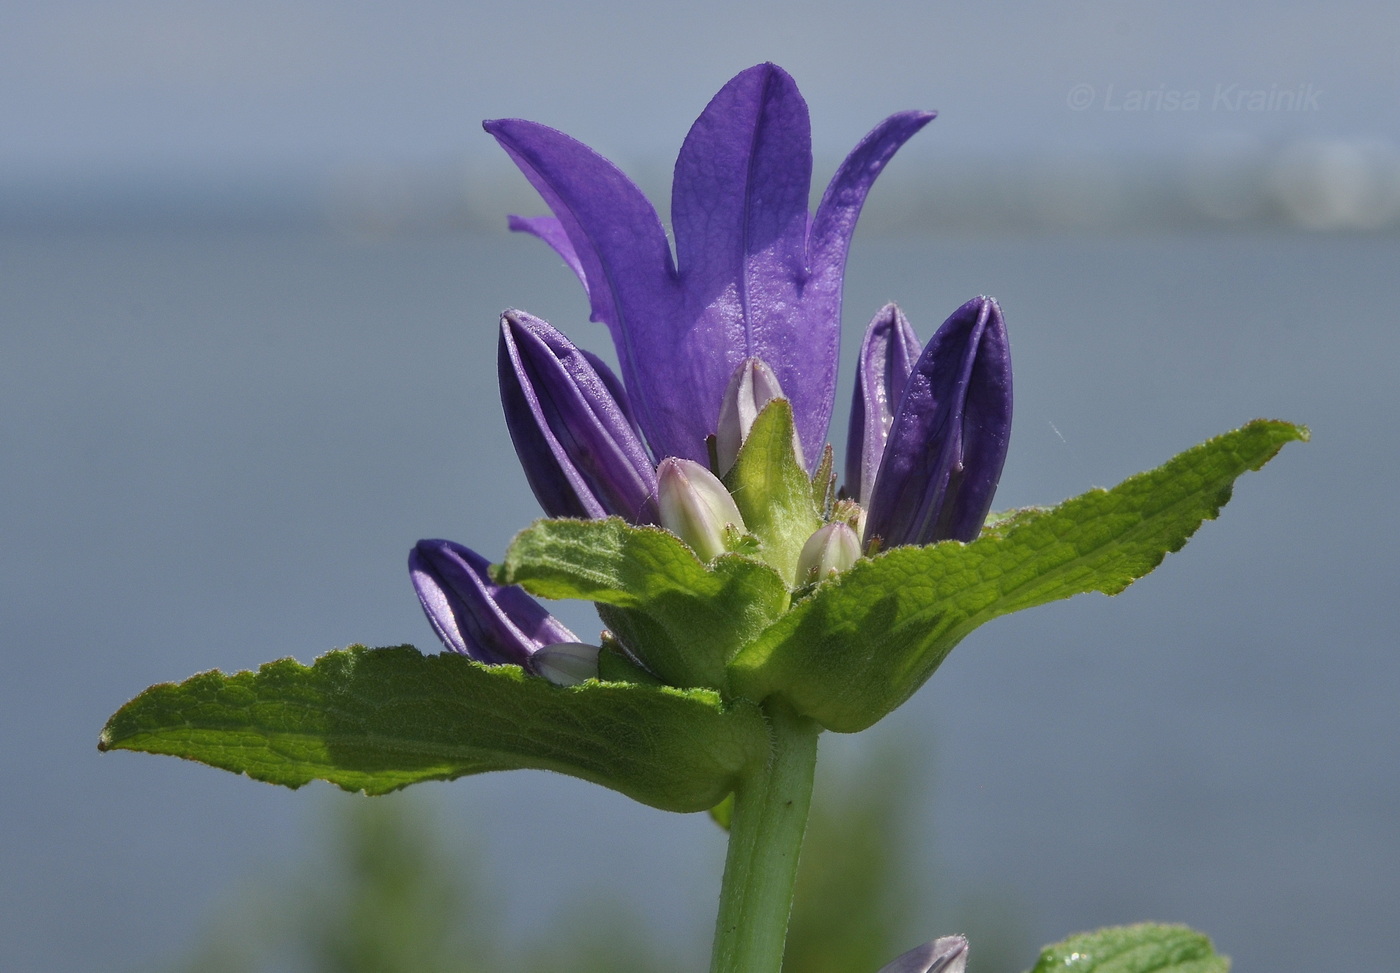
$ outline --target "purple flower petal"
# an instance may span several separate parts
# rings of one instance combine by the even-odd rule
[[[667,239],[656,212],[637,187],[611,163],[581,143],[553,129],[517,118],[486,121],[483,127],[496,138],[552,209],[575,252],[592,308],[592,318],[608,324],[617,348],[622,371],[643,429],[654,449],[663,450],[656,436],[666,425],[657,413],[667,412],[668,398],[657,398],[648,379],[655,368],[654,354],[667,355],[669,350],[651,347],[658,321],[673,322],[680,293]],[[698,448],[703,452],[703,436]]]
[[[930,942],[907,952],[882,968],[878,973],[963,973],[967,963],[968,943],[964,936],[948,936]]]
[[[810,274],[807,301],[825,305],[834,317],[839,318],[842,279],[848,250],[858,217],[874,181],[898,149],[911,137],[936,117],[936,111],[904,111],[888,117],[862,139],[842,163],[826,190],[812,221],[808,245]]]
[[[947,539],[969,541],[977,536],[987,515],[1005,459],[1011,423],[1011,371],[1006,332],[999,306],[990,298],[980,297],[964,304],[941,326],[913,368],[891,430],[869,504],[865,538],[881,537],[886,547],[901,544],[925,544]]]
[[[543,645],[578,642],[578,638],[519,587],[497,585],[488,577],[489,561],[468,548],[446,540],[420,540],[411,552],[408,561],[411,578],[428,619],[447,648],[486,664],[516,664],[530,669],[530,657]]]
[[[762,64],[740,73],[719,91],[690,129],[676,163],[672,195],[672,218],[678,265],[685,294],[686,329],[671,340],[681,343],[674,363],[694,401],[686,405],[690,429],[676,431],[690,442],[713,432],[717,406],[732,373],[745,358],[760,358],[773,369],[794,407],[795,423],[808,454],[821,449],[831,408],[829,390],[834,382],[839,319],[812,323],[802,312],[802,290],[807,274],[806,245],[811,168],[810,126],[807,107],[791,77],[774,65]]]
[[[655,522],[656,472],[636,429],[621,386],[603,362],[579,349],[543,320],[514,309],[503,314],[498,367],[502,399],[507,425],[530,486],[548,516],[594,518],[619,515],[634,523]]]
[[[880,310],[869,325],[860,351],[847,440],[845,486],[847,493],[858,501],[868,502],[884,451],[887,437],[908,378],[920,351],[916,334],[899,308],[892,302]]]
[[[521,120],[495,120],[485,124],[541,194],[560,222],[518,220],[511,225],[549,241],[585,282],[595,318],[609,324],[639,423],[655,456],[707,460],[706,438],[715,432],[721,399],[731,374],[744,358],[759,357],[773,369],[791,402],[804,455],[818,462],[832,412],[839,340],[841,281],[851,233],[871,183],[898,147],[933,117],[929,112],[904,112],[885,120],[861,142],[841,166],[813,219],[806,212],[812,170],[808,110],[792,79],[776,65],[762,64],[736,75],[711,101],[686,137],[674,174],[672,215],[678,258],[673,262],[656,213],[618,168],[562,133]]]

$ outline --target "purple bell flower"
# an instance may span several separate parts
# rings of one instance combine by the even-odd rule
[[[532,657],[544,647],[579,642],[578,638],[519,587],[498,585],[489,578],[489,562],[474,551],[449,540],[420,540],[408,556],[411,579],[430,623],[447,648],[487,665],[514,664],[536,673]]]
[[[943,937],[904,953],[882,968],[878,973],[964,973],[967,961],[968,943],[964,936]]]
[[[604,362],[573,344],[549,324],[524,312],[513,310],[503,313],[498,361],[499,381],[506,422],[529,485],[548,516],[556,517],[601,518],[616,514],[633,523],[655,523],[656,472],[633,420],[624,389]]]
[[[917,336],[904,314],[891,302],[879,311],[868,327],[858,359],[855,389],[850,416],[846,458],[846,491],[857,501],[868,502],[884,451],[890,428],[909,376],[920,351]]]
[[[746,358],[759,358],[772,369],[791,403],[803,454],[813,463],[821,454],[832,412],[838,348],[843,270],[855,222],[876,176],[900,146],[934,117],[931,112],[909,111],[890,116],[865,137],[841,165],[813,215],[808,209],[812,162],[808,110],[791,77],[773,64],[761,64],[740,73],[723,87],[692,126],[675,165],[671,220],[675,241],[675,259],[659,217],[638,188],[610,162],[561,132],[523,119],[497,119],[484,124],[543,197],[554,217],[513,218],[511,228],[532,233],[551,245],[580,278],[589,296],[593,317],[610,327],[637,420],[655,456],[707,461],[706,440],[717,428],[722,397],[733,373]]]
[[[1011,422],[1011,370],[1006,330],[999,306],[991,298],[979,297],[963,305],[939,328],[911,371],[890,430],[868,505],[865,541],[879,537],[884,547],[906,544],[926,544],[948,539],[970,541],[978,535],[988,512],[1005,461]]]

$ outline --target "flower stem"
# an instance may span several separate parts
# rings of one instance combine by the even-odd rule
[[[735,790],[729,840],[710,973],[780,973],[800,851],[810,807],[819,729],[815,722],[793,713],[782,701],[772,700],[764,705],[773,746],[768,762],[745,776]]]

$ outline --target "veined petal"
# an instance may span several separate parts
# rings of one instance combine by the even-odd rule
[[[576,255],[589,296],[593,319],[609,325],[641,428],[659,454],[663,426],[658,414],[670,414],[666,384],[653,380],[655,321],[674,322],[680,294],[669,245],[657,214],[640,190],[616,166],[578,141],[552,128],[518,118],[485,121],[484,129],[496,138],[555,214]]]
[[[858,501],[868,502],[885,447],[887,437],[908,378],[920,353],[917,336],[907,319],[895,304],[890,303],[880,310],[869,325],[860,351],[847,440],[845,486],[847,493]]]
[[[999,306],[991,298],[979,297],[963,305],[939,328],[913,369],[894,420],[870,500],[865,538],[881,537],[886,547],[901,544],[925,544],[947,539],[969,541],[977,536],[987,515],[1005,459],[1011,423],[1011,370],[1006,332]]]
[[[497,585],[488,577],[489,561],[467,547],[445,540],[420,540],[409,555],[409,572],[426,616],[447,648],[486,664],[514,664],[531,669],[530,658],[543,645],[578,642],[578,638],[519,587]]]
[[[966,967],[968,948],[968,942],[964,936],[948,936],[930,942],[907,952],[882,968],[878,973],[963,973]]]
[[[507,425],[530,486],[548,516],[594,518],[618,515],[634,523],[655,522],[656,472],[637,432],[621,386],[604,363],[581,350],[543,320],[514,309],[503,314],[498,365],[501,394]]]
[[[609,324],[640,427],[654,455],[706,461],[706,437],[715,432],[722,393],[735,367],[746,357],[760,357],[774,370],[791,403],[802,452],[815,465],[825,443],[832,410],[839,345],[841,282],[851,232],[874,178],[901,144],[934,116],[927,112],[907,112],[891,116],[862,140],[835,175],[814,218],[807,211],[811,171],[810,125],[806,105],[790,76],[773,64],[761,64],[738,74],[715,96],[691,129],[676,164],[672,211],[677,257],[674,263],[658,218],[636,186],[607,160],[560,132],[515,118],[484,123],[539,191],[559,221],[515,219],[512,226],[547,240],[585,282],[594,318]]]
[[[806,277],[806,243],[811,167],[810,125],[807,107],[790,75],[773,64],[761,64],[737,74],[715,95],[691,128],[677,158],[672,193],[672,220],[679,270],[685,295],[685,314],[668,347],[676,347],[672,378],[682,381],[694,398],[689,410],[692,428],[675,432],[688,443],[701,442],[712,431],[720,399],[730,375],[744,358],[759,357],[770,365],[791,399],[808,454],[817,454],[826,431],[820,406],[835,375],[836,322],[814,331],[802,313],[802,287]],[[694,446],[679,455],[692,456]]]

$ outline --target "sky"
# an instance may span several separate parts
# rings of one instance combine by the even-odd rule
[[[484,117],[519,115],[563,127],[621,162],[668,164],[690,120],[725,79],[754,62],[773,59],[795,75],[813,106],[817,157],[835,157],[886,113],[907,108],[938,108],[943,116],[915,152],[980,156],[1094,150],[1173,153],[1245,141],[1360,140],[1394,146],[1400,133],[1399,7],[1373,0],[1332,3],[1152,3],[1118,0],[1050,4],[890,2],[854,5],[833,2],[569,3],[545,0],[499,3],[153,0],[26,3],[0,3],[0,181],[143,174],[265,179],[382,166],[431,166],[473,160],[505,166],[477,124]]]

